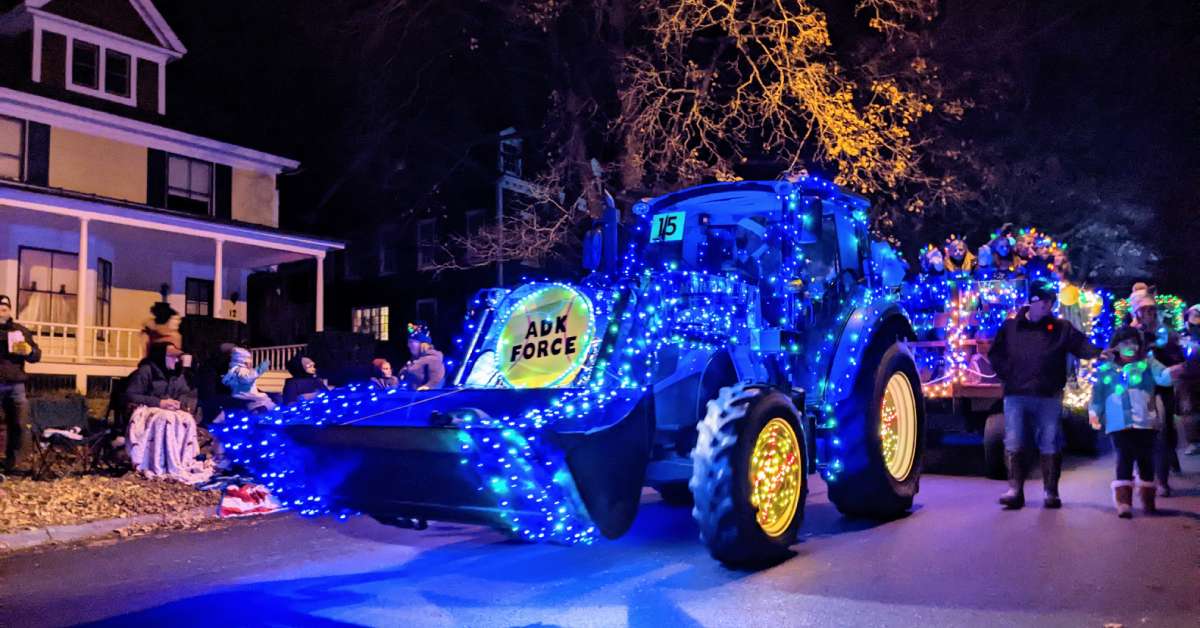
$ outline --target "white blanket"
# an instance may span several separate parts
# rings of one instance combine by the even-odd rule
[[[140,406],[134,412],[130,421],[126,449],[135,469],[148,477],[159,477],[173,479],[190,484],[206,481],[211,477],[213,470],[211,460],[197,461],[196,457],[199,452],[195,419],[187,412]]]

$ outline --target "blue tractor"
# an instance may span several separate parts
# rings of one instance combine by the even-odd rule
[[[667,502],[690,502],[703,540],[714,557],[729,564],[766,564],[786,557],[801,524],[811,472],[823,474],[831,501],[847,515],[892,519],[908,511],[918,490],[923,457],[925,413],[918,370],[905,344],[916,336],[898,300],[905,267],[890,247],[867,237],[867,201],[813,176],[790,181],[745,181],[697,186],[636,204],[634,220],[619,223],[615,207],[584,237],[585,278],[578,282],[531,281],[516,288],[483,290],[472,301],[460,346],[461,363],[444,389],[413,391],[353,385],[266,414],[232,416],[219,432],[229,456],[265,482],[286,505],[306,513],[365,513],[394,524],[421,526],[428,520],[488,523],[518,538],[572,543],[619,537],[631,526],[645,485],[656,488]]]

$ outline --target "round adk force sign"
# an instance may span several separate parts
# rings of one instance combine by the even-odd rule
[[[581,369],[594,333],[595,322],[590,302],[585,295],[570,286],[552,285],[538,289],[523,297],[509,310],[508,319],[500,335],[496,353],[498,370],[504,379],[514,388],[548,388],[571,382]]]

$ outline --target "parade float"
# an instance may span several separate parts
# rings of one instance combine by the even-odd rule
[[[915,356],[930,416],[929,428],[932,439],[982,444],[983,467],[988,477],[1005,477],[1003,391],[986,357],[1000,325],[1026,302],[1028,282],[1042,276],[1059,281],[1060,289],[1055,314],[1076,326],[1096,345],[1105,347],[1114,327],[1114,300],[1107,292],[1078,285],[1070,280],[1067,246],[1034,229],[1013,230],[1007,225],[991,235],[991,239],[973,255],[963,241],[953,234],[942,248],[930,245],[922,252],[919,274],[903,284],[901,302],[912,318],[918,340],[908,344]],[[1087,426],[1086,405],[1090,399],[1094,361],[1068,359],[1068,383],[1064,395],[1066,433],[1086,451],[1095,433]]]
[[[823,475],[831,502],[843,513],[886,519],[908,512],[918,491],[924,450],[925,407],[917,363],[907,345],[918,335],[901,302],[906,267],[891,247],[868,237],[868,201],[808,175],[791,181],[746,181],[698,186],[640,202],[624,224],[613,206],[584,240],[585,278],[577,282],[529,281],[517,287],[484,290],[473,299],[460,341],[461,359],[447,387],[428,391],[382,390],[363,385],[346,387],[265,414],[232,414],[219,432],[230,460],[257,476],[288,506],[305,514],[367,514],[396,524],[422,526],[426,520],[486,523],[522,540],[578,543],[620,536],[630,528],[646,485],[656,488],[669,502],[690,502],[703,541],[716,559],[733,564],[763,564],[786,557],[803,519],[811,472]]]

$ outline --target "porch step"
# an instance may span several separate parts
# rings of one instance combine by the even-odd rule
[[[258,379],[256,383],[259,390],[263,392],[272,393],[281,393],[283,389],[285,381],[290,378],[290,374],[286,371],[280,370],[270,370],[263,373]]]

